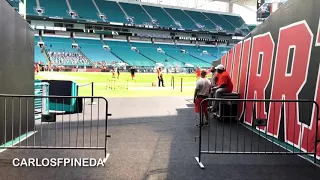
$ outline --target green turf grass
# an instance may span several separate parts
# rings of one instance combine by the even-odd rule
[[[39,79],[41,80],[45,79],[58,80],[68,80],[75,81],[78,85],[94,82],[94,96],[113,97],[132,97],[155,96],[193,96],[194,88],[196,80],[195,74],[164,74],[163,76],[165,83],[165,88],[161,87],[157,87],[158,83],[157,77],[156,73],[136,73],[135,80],[132,80],[130,73],[121,73],[119,79],[115,78],[112,78],[112,74],[107,72],[42,72],[35,76],[35,79]],[[91,96],[91,86],[79,87],[79,96]],[[173,75],[175,82],[175,89],[171,85],[171,78]],[[152,87],[153,81],[156,85],[156,87]],[[182,80],[182,93],[181,90],[181,78]],[[128,91],[126,88],[128,85]]]

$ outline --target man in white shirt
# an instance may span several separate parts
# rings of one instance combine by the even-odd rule
[[[195,111],[197,114],[197,116],[200,112],[200,105],[203,100],[209,97],[210,92],[211,88],[211,82],[206,77],[207,71],[205,70],[201,70],[201,77],[197,80],[196,85],[194,96]],[[205,118],[203,118],[204,122],[202,123],[206,126],[210,126],[208,124],[208,110],[207,112],[208,102],[206,101],[202,103],[202,111],[205,116]]]

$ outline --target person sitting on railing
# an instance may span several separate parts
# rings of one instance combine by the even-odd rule
[[[222,66],[221,64],[214,68],[217,70],[218,75],[217,82],[217,86],[216,86],[211,89],[214,94],[213,95],[214,98],[221,98],[224,92],[225,93],[231,93],[233,89],[233,84],[231,78],[229,74],[225,69],[223,65]],[[209,109],[210,111],[215,112],[218,110],[218,103],[214,101],[212,106]]]

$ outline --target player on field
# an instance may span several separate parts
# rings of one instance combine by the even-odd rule
[[[112,71],[112,78],[115,78],[115,68],[112,68],[111,73]]]
[[[117,69],[117,77],[119,80],[120,72],[119,68],[117,68]]]
[[[135,76],[135,71],[136,71],[135,67],[131,67],[130,71],[132,80],[134,80]]]
[[[195,111],[197,115],[198,116],[200,112],[200,105],[203,100],[209,97],[211,87],[211,83],[209,79],[206,78],[207,71],[202,69],[200,75],[202,76],[197,80],[196,85],[195,91],[194,93],[194,97]],[[203,117],[204,122],[202,123],[206,126],[209,126],[208,121],[209,118],[207,109],[208,107],[208,102],[206,101],[202,103],[202,111],[205,117],[204,119]],[[197,126],[199,126],[198,124]]]

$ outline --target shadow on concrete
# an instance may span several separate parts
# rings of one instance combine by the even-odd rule
[[[90,157],[99,158],[103,156],[103,152],[92,150],[86,151],[80,150],[9,150],[0,154],[0,172],[3,179],[84,179],[133,180],[148,179],[191,179],[198,180],[204,179],[208,180],[215,179],[221,180],[226,179],[230,180],[235,179],[318,179],[319,175],[319,168],[304,160],[296,156],[256,155],[204,155],[202,160],[207,169],[201,170],[194,158],[198,152],[198,143],[194,138],[199,135],[199,129],[195,126],[196,124],[193,108],[178,108],[175,113],[171,112],[165,116],[142,117],[130,118],[115,118],[108,121],[109,127],[108,134],[112,135],[108,143],[108,150],[111,155],[107,162],[106,167],[13,167],[11,162],[13,158],[17,157],[21,158],[26,157],[39,158],[62,157]],[[86,136],[79,141],[89,142],[90,129],[88,125],[88,121],[85,121],[84,133],[79,136]],[[69,142],[68,130],[72,136],[77,133],[77,128],[65,126],[66,131],[65,136],[66,142]],[[51,135],[54,130],[52,127],[47,129],[49,133],[43,137],[42,142],[54,142]],[[62,133],[58,138],[58,143],[62,144]],[[98,130],[92,134],[104,134]],[[97,121],[93,119],[92,124],[97,126]],[[242,127],[237,127],[242,129],[244,133],[248,131]],[[76,121],[71,123],[72,126],[76,125]],[[214,131],[215,126],[212,126],[212,133]],[[223,137],[217,136],[222,141]],[[74,138],[70,142],[75,143]],[[221,122],[217,127],[221,127]],[[207,132],[208,128],[203,131]],[[217,122],[210,122],[214,124]]]

